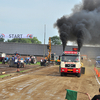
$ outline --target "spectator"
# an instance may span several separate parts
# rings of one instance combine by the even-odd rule
[[[17,58],[20,59],[20,55],[18,55]]]
[[[31,62],[31,58],[29,58],[29,66]]]
[[[12,60],[14,61],[14,56],[12,56]]]
[[[9,64],[10,58],[8,55],[8,59],[7,63]]]
[[[17,50],[15,53],[16,56],[17,52]]]
[[[44,59],[44,66],[46,66],[46,59]]]
[[[99,90],[99,94],[94,96],[92,99],[91,98],[89,94],[87,93],[86,93],[88,96],[89,100],[96,100],[100,100],[100,87]]]
[[[26,66],[28,63],[28,56],[26,59]]]
[[[41,66],[43,66],[43,58],[41,58]]]
[[[19,70],[20,64],[20,59],[18,59],[17,64],[17,72],[21,71]]]
[[[17,59],[17,56],[15,56],[14,59]]]

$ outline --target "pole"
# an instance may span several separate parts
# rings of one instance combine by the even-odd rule
[[[44,58],[45,56],[45,43],[46,31],[46,25],[44,25]]]
[[[86,94],[85,92],[76,91],[79,93]],[[67,90],[66,88],[65,90]]]

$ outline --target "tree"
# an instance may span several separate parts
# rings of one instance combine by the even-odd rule
[[[0,42],[4,42],[4,38],[0,38]]]
[[[37,37],[33,37],[33,39],[31,39],[31,42],[37,44],[41,44],[41,41],[38,40]]]
[[[21,43],[28,43],[41,44],[41,41],[38,40],[37,37],[33,37],[32,39],[30,38],[15,38],[11,40],[8,39],[6,42],[10,42]]]
[[[51,44],[54,45],[61,45],[61,41],[59,37],[58,36],[55,36],[51,37]]]

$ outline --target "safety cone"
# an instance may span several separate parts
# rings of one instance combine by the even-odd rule
[[[97,72],[98,71],[95,67],[95,72]]]
[[[98,77],[100,77],[100,72],[98,72]]]
[[[96,70],[96,75],[98,75],[98,70]]]

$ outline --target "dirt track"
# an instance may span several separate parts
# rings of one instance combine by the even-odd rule
[[[86,67],[86,71],[85,75],[83,75],[79,78],[73,75],[69,75],[67,76],[61,77],[59,73],[59,68],[56,66],[53,66],[49,67],[45,67],[41,69],[32,71],[28,73],[22,74],[17,75],[19,76],[5,78],[1,80],[0,81],[0,100],[65,100],[66,90],[64,89],[69,89],[82,92],[88,92],[91,96],[91,97],[95,95],[96,94],[98,94],[98,90],[99,86],[95,78],[92,68],[88,67]],[[88,97],[84,94],[78,93],[78,99],[76,100],[88,100]]]
[[[7,64],[0,64],[0,75],[2,71],[3,72],[6,72],[6,74],[9,73],[14,73],[18,70],[17,69],[16,67],[9,67],[9,65]],[[20,68],[20,71],[30,69],[37,68],[39,66],[37,65],[28,65],[30,64],[26,65],[25,66],[24,68]]]

